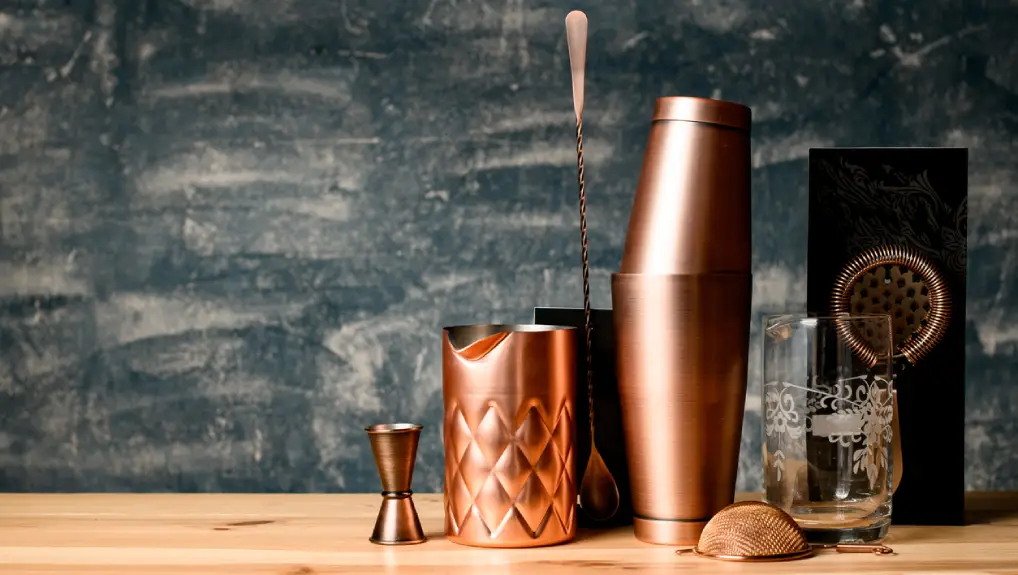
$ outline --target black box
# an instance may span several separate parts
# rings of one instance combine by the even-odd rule
[[[616,515],[608,521],[596,522],[583,513],[579,505],[576,511],[580,527],[611,527],[632,524],[632,506],[616,374],[615,345],[611,310],[591,309],[592,337],[591,354],[593,369],[595,428],[598,440],[598,450],[619,487],[620,504]],[[574,474],[578,488],[590,454],[589,412],[586,379],[585,322],[583,308],[551,308],[535,307],[534,320],[537,324],[578,327],[580,332],[577,343],[576,433],[575,437]]]
[[[893,497],[892,524],[935,525],[959,525],[964,523],[965,350],[968,151],[962,148],[837,148],[809,150],[809,215],[807,312],[819,315],[831,314],[831,293],[840,272],[864,251],[883,245],[899,246],[920,255],[936,268],[948,287],[951,304],[950,324],[933,351],[912,365],[896,370],[903,462],[901,482]]]

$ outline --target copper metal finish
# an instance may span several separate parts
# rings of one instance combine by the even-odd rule
[[[751,284],[750,274],[674,275],[612,274],[613,323],[616,337],[618,383],[634,510],[635,537],[648,543],[694,545],[710,518],[734,500],[747,380]]]
[[[586,219],[586,201],[583,158],[582,120],[578,120],[576,129],[577,133],[577,149],[579,193],[581,244],[581,256],[583,287],[583,305],[585,321],[585,345],[587,370],[586,375],[586,383],[588,391],[591,432],[591,437],[594,438],[593,393],[593,375],[591,353],[591,346],[592,332],[590,314],[589,267],[587,230]]]
[[[381,481],[383,501],[370,540],[373,544],[398,545],[422,543],[426,540],[412,498],[411,484],[420,434],[423,426],[409,423],[372,425],[366,428]]]
[[[814,549],[827,548],[832,548],[841,553],[871,553],[877,555],[885,555],[894,554],[893,549],[883,544],[827,544],[823,545],[814,545]]]
[[[751,204],[750,109],[739,104],[698,98],[670,97],[657,100],[630,219],[619,273],[689,274],[706,273],[749,273],[751,254],[750,208]]]
[[[577,333],[576,328],[538,325],[474,325],[443,328],[443,370],[445,477],[445,533],[452,542],[483,547],[533,547],[570,541],[576,535],[577,521],[575,511],[577,495],[573,460]]]
[[[698,555],[719,559],[774,560],[794,559],[812,554],[812,548],[800,526],[784,511],[770,504],[754,501],[746,501],[729,505],[715,515],[707,524],[693,551]]]
[[[937,268],[922,255],[908,248],[886,245],[865,251],[849,262],[839,275],[831,292],[831,315],[867,313],[891,314],[894,331],[892,335],[898,354],[894,357],[903,357],[914,365],[931,351],[945,335],[951,317],[951,304],[946,282]],[[838,332],[865,364],[874,365],[877,359],[864,334],[858,333],[846,323],[838,327]]]
[[[897,390],[893,388],[891,392],[892,406],[891,432],[892,466],[892,480],[891,491],[892,495],[897,489],[900,483],[903,472],[903,462],[901,442],[900,422],[898,410],[898,405]]]
[[[618,383],[630,478],[636,538],[647,542],[666,544],[693,544],[711,517],[733,501],[746,391],[751,291],[750,109],[739,104],[696,98],[658,98],[630,219],[619,273],[612,276],[613,322],[616,338]]]
[[[580,487],[580,496],[582,508],[585,514],[595,520],[604,521],[611,519],[618,511],[620,499],[619,490],[614,478],[597,449],[595,430],[592,347],[592,328],[590,312],[589,268],[586,217],[586,201],[583,158],[582,119],[577,118],[577,146],[579,195],[581,230],[581,248],[585,326],[586,380],[591,446],[590,454],[584,470]]]
[[[740,104],[711,99],[692,97],[664,97],[657,100],[652,119],[656,121],[663,120],[698,122],[723,126],[745,131],[749,131],[751,127],[751,109]]]
[[[584,470],[580,491],[581,505],[586,515],[597,521],[610,520],[618,511],[620,500],[619,490],[615,480],[596,447],[593,390],[592,333],[589,288],[589,267],[583,151],[583,131],[582,112],[584,104],[584,86],[587,31],[587,18],[583,12],[574,10],[567,15],[566,26],[573,87],[573,99],[576,118],[576,137],[579,196],[584,317],[585,337],[586,379],[591,445],[590,455]]]
[[[810,557],[818,548],[832,548],[841,553],[860,553],[891,554],[894,550],[881,544],[857,544],[811,545],[800,526],[788,513],[776,506],[761,501],[744,501],[727,506],[716,514],[707,525],[695,546],[689,549],[678,549],[677,554],[691,553],[697,556],[725,561],[750,562],[784,561]]]

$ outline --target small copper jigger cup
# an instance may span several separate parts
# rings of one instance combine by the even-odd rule
[[[426,540],[412,498],[411,485],[419,439],[422,426],[408,423],[371,425],[365,429],[368,433],[376,465],[381,479],[383,500],[370,541],[381,545],[398,545],[422,543]]]
[[[634,535],[643,542],[671,545],[695,545],[710,518],[734,500],[747,384],[751,281],[750,274],[675,275],[612,274],[613,323],[616,339],[618,385],[634,515]]]
[[[577,530],[575,464],[576,328],[539,325],[467,325],[443,329],[443,368],[445,483],[445,532],[449,540],[460,544],[484,547],[532,547],[562,543],[573,539]]]

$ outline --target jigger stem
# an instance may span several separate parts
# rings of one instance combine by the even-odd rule
[[[383,501],[370,540],[373,544],[396,545],[421,543],[426,540],[412,498],[411,484],[420,434],[423,426],[407,423],[373,425],[366,428],[381,481]]]

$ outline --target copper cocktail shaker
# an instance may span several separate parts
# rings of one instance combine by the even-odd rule
[[[671,97],[657,100],[619,273],[612,275],[613,323],[616,339],[617,371],[636,537],[645,542],[675,545],[694,545],[710,517],[733,502],[746,392],[752,285],[750,211],[750,109],[738,104],[697,98]]]

